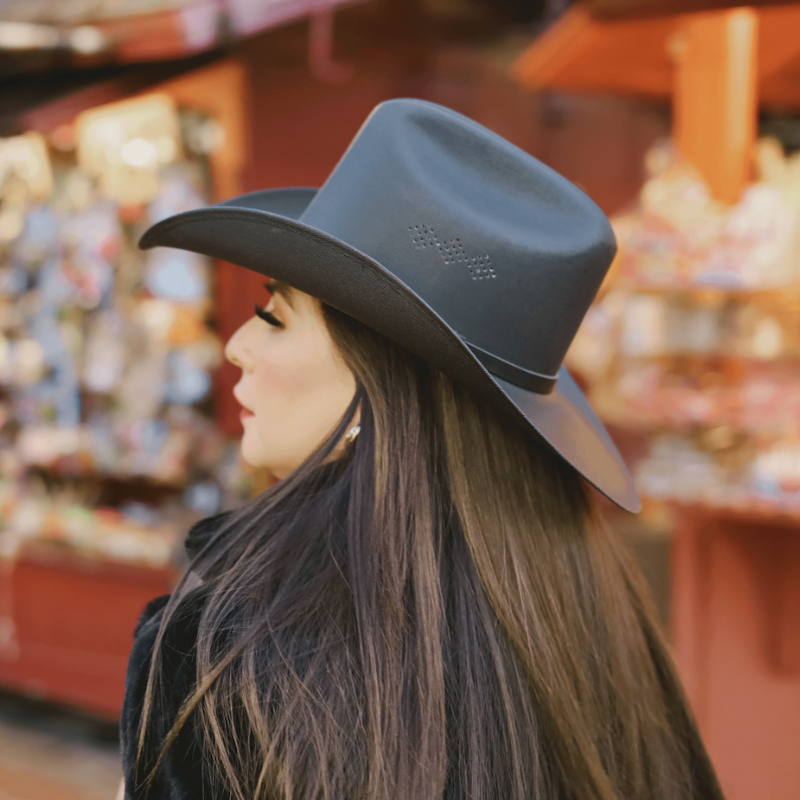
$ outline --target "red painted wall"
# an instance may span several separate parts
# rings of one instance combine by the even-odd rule
[[[143,568],[101,562],[44,549],[2,564],[0,587],[4,599],[13,598],[13,608],[0,611],[13,611],[14,628],[10,641],[5,641],[0,649],[0,685],[19,690],[29,695],[67,703],[111,717],[116,717],[122,705],[126,669],[135,627],[145,604],[157,596],[169,592],[174,581],[174,571]]]

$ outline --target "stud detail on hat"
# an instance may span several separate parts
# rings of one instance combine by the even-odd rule
[[[473,280],[483,280],[497,277],[490,261],[489,255],[468,257],[459,237],[441,242],[431,226],[423,223],[408,226],[412,240],[417,248],[433,247],[437,249],[446,264],[462,263],[467,266]]]

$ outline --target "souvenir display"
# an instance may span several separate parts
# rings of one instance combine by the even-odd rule
[[[52,545],[90,556],[157,567],[162,567],[171,560],[178,538],[175,525],[164,520],[162,516],[148,507],[140,506],[147,511],[134,514],[124,506],[118,509],[109,507],[90,508],[83,504],[53,498],[48,495],[28,495],[5,501],[3,512],[3,527],[0,533],[0,552],[7,559],[25,543],[31,541]]]
[[[644,497],[736,507],[751,506],[800,515],[800,246],[800,154],[786,158],[776,139],[760,139],[756,149],[757,181],[746,189],[737,205],[728,208],[715,201],[696,173],[679,160],[669,142],[658,143],[648,154],[645,166],[649,174],[636,209],[612,219],[619,245],[618,258],[568,353],[568,365],[588,384],[590,400],[604,420],[649,442],[633,469]]]
[[[0,140],[0,552],[4,558],[33,543],[73,550],[92,557],[162,566],[176,556],[176,545],[190,521],[236,503],[250,491],[253,477],[239,457],[237,442],[225,439],[213,420],[212,373],[222,362],[222,345],[210,324],[212,273],[207,259],[181,250],[157,249],[143,254],[136,246],[141,232],[156,220],[206,204],[209,199],[207,154],[214,121],[195,111],[179,111],[168,95],[154,94],[86,111],[47,138],[37,133]]]
[[[646,168],[651,175],[641,191],[639,209],[629,214],[620,215],[613,223],[620,250],[614,274],[615,282],[666,288],[707,286],[735,289],[758,289],[795,285],[800,279],[799,243],[797,233],[800,216],[800,153],[786,159],[777,140],[766,138],[759,141],[756,156],[759,181],[747,188],[735,206],[727,207],[714,200],[699,175],[688,165],[681,162],[668,143],[658,144],[646,158]]]

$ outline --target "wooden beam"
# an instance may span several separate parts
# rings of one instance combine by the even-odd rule
[[[758,14],[750,8],[739,8],[735,10],[690,16],[670,46],[676,62],[673,97],[674,135],[677,146],[686,159],[698,169],[716,198],[726,203],[735,203],[751,178],[753,149],[757,131],[757,56]]]
[[[576,3],[529,47],[512,66],[512,76],[526,87],[536,90],[544,88],[583,92],[597,91],[668,99],[672,88],[673,66],[667,53],[666,42],[680,24],[681,17],[604,22],[593,19],[586,3]]]

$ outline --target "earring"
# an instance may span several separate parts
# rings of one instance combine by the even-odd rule
[[[353,442],[357,437],[361,429],[359,425],[356,425],[349,430],[346,434],[344,438],[348,444]]]

